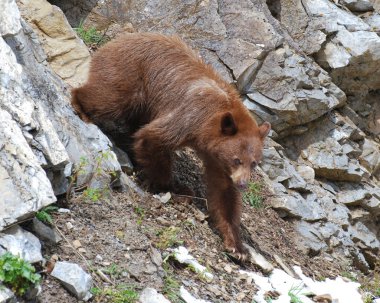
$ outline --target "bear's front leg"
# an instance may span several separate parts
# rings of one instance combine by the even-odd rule
[[[215,166],[206,163],[207,196],[208,204],[208,208],[211,218],[215,223],[223,238],[225,248],[230,252],[236,255],[240,259],[244,260],[248,258],[248,251],[243,245],[240,235],[240,224],[242,203],[241,199],[241,195],[239,191],[225,173],[220,169]]]

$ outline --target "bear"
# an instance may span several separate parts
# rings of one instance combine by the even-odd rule
[[[91,61],[88,79],[84,86],[72,89],[72,105],[82,120],[106,127],[109,124],[115,123],[126,126],[131,134],[132,148],[136,163],[142,170],[149,181],[159,190],[167,190],[173,187],[171,168],[174,151],[184,147],[189,147],[196,151],[204,165],[207,190],[207,204],[210,217],[221,234],[226,250],[243,260],[248,257],[247,250],[244,246],[240,234],[240,225],[242,206],[241,191],[246,188],[252,172],[261,159],[264,140],[271,128],[270,122],[263,122],[260,127],[242,102],[241,97],[235,86],[222,79],[212,67],[204,62],[199,55],[177,36],[169,36],[157,33],[128,33],[114,39],[95,52]]]

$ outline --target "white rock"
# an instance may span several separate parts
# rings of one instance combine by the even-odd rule
[[[204,300],[200,299],[197,299],[193,296],[186,290],[184,286],[181,286],[180,289],[180,295],[183,300],[187,303],[212,303],[209,301]]]
[[[182,246],[179,246],[179,247],[172,250],[172,254],[175,259],[181,263],[183,263],[189,265],[194,271],[198,273],[202,276],[208,281],[212,280],[214,276],[207,270],[207,268],[200,264],[198,262],[193,256],[191,256],[186,248]]]
[[[140,303],[170,303],[170,301],[166,299],[163,295],[159,293],[153,288],[148,288],[148,287],[144,289],[140,295],[139,300]]]
[[[1,0],[0,3],[0,12],[1,17],[0,28],[0,36],[4,36],[8,34],[15,34],[20,31],[21,27],[20,20],[20,13],[19,11],[15,0]]]
[[[17,300],[13,292],[7,288],[0,284],[0,303],[16,303],[17,301]]]
[[[60,281],[66,289],[67,289],[79,299],[85,301],[89,300],[92,296],[90,292],[89,292],[92,285],[92,277],[83,270],[79,265],[73,263],[65,262],[61,262],[56,262],[53,270],[51,273],[51,275]]]
[[[24,230],[20,227],[16,225],[0,233],[0,246],[1,246],[14,255],[19,257],[31,263],[41,262],[43,259],[41,252],[41,245],[37,237],[29,232]]]
[[[349,30],[353,31],[364,30],[366,31],[369,30],[369,26],[363,21],[359,18],[348,12],[339,8],[331,2],[327,0],[304,0],[304,5],[306,5],[312,14],[319,17],[324,18],[326,25],[326,30],[330,32],[336,31],[345,27]]]
[[[244,246],[248,249],[250,256],[250,261],[254,264],[260,267],[265,273],[269,273],[273,271],[274,268],[272,264],[270,263],[260,254],[253,248],[250,246],[246,245]]]

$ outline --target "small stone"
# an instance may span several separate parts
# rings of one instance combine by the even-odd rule
[[[72,211],[69,209],[63,208],[59,208],[58,211],[60,213],[69,213]]]
[[[167,226],[171,226],[171,222],[162,217],[158,217],[156,220],[160,225]]]
[[[330,294],[326,294],[322,295],[314,296],[313,299],[315,302],[322,303],[330,303],[332,302],[332,298]]]
[[[242,292],[238,293],[238,295],[236,296],[236,300],[239,301],[243,300],[245,298],[246,294]]]
[[[231,274],[232,270],[231,266],[228,264],[224,267],[224,270],[229,274]]]
[[[221,291],[220,291],[216,285],[208,285],[207,284],[206,289],[211,292],[216,296],[218,297],[222,295]]]
[[[160,200],[160,202],[165,204],[166,203],[171,199],[171,196],[170,192],[168,192],[162,195],[153,195],[153,197],[159,200]]]
[[[152,247],[151,250],[150,256],[153,263],[157,266],[161,266],[163,261],[162,258],[161,254],[156,248]]]
[[[152,288],[145,288],[141,293],[139,298],[139,302],[142,303],[170,303],[170,301],[166,299],[163,295],[157,292],[158,291]]]
[[[74,240],[72,243],[75,248],[77,249],[82,246],[81,242],[78,240]]]
[[[78,247],[78,252],[82,253],[83,254],[87,253],[86,249],[82,247],[80,247],[79,249]]]
[[[181,286],[180,289],[180,295],[183,300],[187,303],[209,303],[211,302],[207,301],[201,299],[197,299],[188,292],[185,288],[186,287]],[[198,293],[198,289],[194,289],[192,290],[196,293]]]
[[[100,255],[96,255],[95,260],[95,262],[99,263],[103,261],[103,259]]]
[[[245,246],[248,250],[251,258],[250,261],[254,264],[260,267],[265,273],[269,273],[273,271],[274,268],[272,264],[267,261],[262,255],[256,252],[256,250],[248,245],[245,245]]]
[[[76,296],[78,299],[86,301],[93,297],[89,291],[92,285],[92,280],[91,276],[84,271],[79,265],[72,263],[67,262],[63,262],[57,261],[51,275],[60,281],[66,289]]]
[[[66,224],[65,224],[67,229],[70,230],[73,228],[73,224],[70,222],[66,222]]]

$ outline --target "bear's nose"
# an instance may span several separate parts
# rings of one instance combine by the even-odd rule
[[[239,189],[244,190],[247,188],[247,183],[248,185],[247,181],[239,181],[238,185]]]

